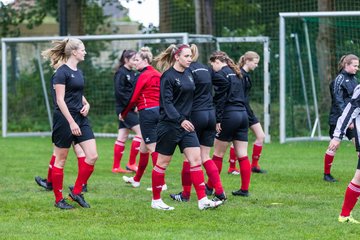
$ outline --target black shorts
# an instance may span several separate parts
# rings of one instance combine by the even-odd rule
[[[251,110],[247,110],[249,125],[250,128],[251,126],[256,124],[260,122],[259,121],[252,110],[250,109]]]
[[[79,127],[81,131],[82,135],[80,136],[74,136],[71,131],[70,126],[68,122],[64,116],[60,111],[54,111],[53,116],[53,122],[52,141],[54,145],[60,148],[70,148],[72,143],[77,144],[87,140],[94,139],[94,135],[87,117],[82,116],[80,113],[72,114],[72,116]]]
[[[130,129],[139,124],[139,118],[138,113],[137,113],[133,111],[129,111],[124,121],[120,121],[119,119],[119,129],[125,128]]]
[[[159,107],[153,107],[155,108],[151,108],[140,110],[139,113],[139,118],[140,126],[142,137],[145,143],[146,144],[155,143],[157,140],[157,131],[156,133],[157,126],[159,119]]]
[[[222,131],[221,132],[216,134],[216,138],[219,140],[223,141],[230,142],[234,140],[243,141],[248,141],[248,115],[246,111],[226,111],[228,112],[224,112],[221,124]]]
[[[170,156],[174,153],[176,146],[180,146],[179,147],[182,154],[185,148],[192,147],[200,147],[200,145],[195,132],[188,132],[184,129],[177,123],[170,122],[164,121],[159,121],[157,128],[157,135],[156,152],[161,154]]]
[[[350,141],[353,138],[355,138],[355,130],[353,129],[348,128],[345,134]],[[330,125],[329,131],[329,135],[331,139],[333,138],[333,134],[336,127],[336,125]]]
[[[195,128],[195,131],[197,135],[200,145],[211,147],[213,146],[216,132],[216,123],[215,110],[208,110],[204,111],[200,111],[192,112],[190,117],[191,121]]]

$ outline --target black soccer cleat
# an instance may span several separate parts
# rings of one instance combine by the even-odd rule
[[[58,202],[54,204],[54,206],[61,209],[66,210],[74,209],[74,206],[71,205],[66,202],[64,198],[62,199]]]
[[[185,197],[181,194],[183,193],[181,192],[177,194],[170,194],[170,196],[173,200],[181,202],[188,202],[189,200],[190,199]]]
[[[209,196],[213,195],[213,191],[215,191],[206,184],[205,185],[205,191],[207,196]]]
[[[74,194],[71,190],[69,194],[70,199],[71,199],[79,204],[81,207],[86,208],[90,208],[90,206],[85,200],[83,196],[83,194]]]
[[[36,176],[35,178],[35,182],[40,186],[44,188],[44,189],[48,191],[52,191],[53,190],[52,183],[47,182],[47,179],[44,179],[39,176]]]
[[[334,178],[331,174],[324,174],[323,180],[329,182],[338,182],[338,180]]]
[[[220,194],[216,194],[215,192],[215,197],[211,200],[215,201],[219,200],[224,202],[225,200],[226,202],[227,198],[225,194],[225,192],[224,192]]]
[[[251,170],[254,174],[255,173],[266,174],[267,172],[267,171],[262,169],[259,167],[252,167]]]
[[[236,191],[232,191],[232,195],[237,196],[248,197],[249,195],[249,194],[248,190],[240,190],[242,189]]]

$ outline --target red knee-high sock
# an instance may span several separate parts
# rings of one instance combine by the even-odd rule
[[[84,161],[79,171],[78,170],[78,175],[74,186],[73,193],[75,194],[79,194],[82,192],[82,188],[83,184],[87,183],[87,182],[94,170],[94,165],[91,165]]]
[[[327,152],[324,157],[324,174],[329,174],[331,173],[331,169],[334,158],[334,154],[330,153]]]
[[[161,194],[163,184],[164,186],[165,180],[165,170],[167,169],[158,166],[156,164],[152,171],[152,186],[153,200],[156,200],[161,199]]]
[[[214,162],[209,159],[209,160],[204,163],[203,165],[209,178],[209,180],[212,184],[215,190],[215,194],[220,194],[224,192],[224,190],[221,182],[220,175],[216,166]]]
[[[80,157],[77,157],[78,161],[78,170],[79,172],[82,166],[85,162],[86,157],[84,156]],[[86,184],[88,183],[83,183]]]
[[[62,188],[63,190],[63,183],[64,173],[63,168],[58,168],[54,166],[53,165],[52,172],[52,177],[51,175],[53,190],[55,197],[55,201],[56,203],[63,199]]]
[[[252,158],[252,162],[251,167],[259,167],[259,164],[258,164],[261,154],[263,146],[262,145],[254,144],[253,147]]]
[[[216,166],[220,175],[222,168],[222,166],[223,158],[221,157],[219,157],[215,155],[213,155],[212,160]],[[207,185],[210,188],[214,188],[214,187],[211,181],[210,182],[210,178],[209,180],[208,178]]]
[[[50,160],[48,170],[47,181],[48,183],[52,183],[52,169],[54,165],[55,159],[56,158],[54,154],[53,154]]]
[[[151,154],[153,166],[153,168],[156,164],[158,157],[158,153],[156,152],[155,152],[151,153]]]
[[[128,165],[132,165],[136,164],[136,159],[138,152],[139,154],[139,149],[141,141],[141,137],[137,136],[135,136],[132,141],[130,154],[129,159]]]
[[[181,174],[182,187],[183,189],[182,193],[183,197],[189,198],[191,194],[191,186],[192,184],[190,170],[190,164],[188,161],[184,161],[183,164],[183,166]]]
[[[235,169],[236,167],[236,162],[237,160],[234,148],[232,145],[230,148],[229,161],[230,165],[229,163],[229,168]]]
[[[241,190],[248,191],[250,182],[251,174],[251,167],[250,162],[247,155],[244,157],[238,158],[239,163],[240,165],[241,183]]]
[[[206,197],[205,188],[203,171],[202,170],[201,165],[197,165],[197,166],[190,167],[190,170],[191,180],[194,186],[197,196],[198,200],[202,199],[202,198]]]
[[[351,181],[346,190],[343,204],[341,213],[340,215],[345,217],[349,216],[354,207],[355,206],[360,195],[360,186],[355,184],[352,182]]]
[[[139,182],[140,182],[141,179],[148,164],[149,158],[149,154],[148,152],[144,153],[140,152],[140,157],[137,172],[136,170],[136,175],[134,177],[134,181]]]
[[[121,141],[117,140],[116,141],[114,147],[114,156],[113,169],[115,169],[120,168],[120,164],[123,154],[125,147],[125,143]]]

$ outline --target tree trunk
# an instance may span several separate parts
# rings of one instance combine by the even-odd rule
[[[70,0],[72,1],[67,1],[68,5],[67,6],[67,18],[68,34],[73,36],[78,35],[85,35],[84,29],[85,29],[84,25],[83,16],[83,5],[85,4],[84,0]]]
[[[213,8],[213,0],[194,0],[195,12],[195,14],[196,34],[213,34],[213,22],[212,18]]]
[[[334,30],[330,26],[329,22],[331,21],[331,18],[319,18],[319,30],[316,42],[317,59],[318,71],[318,76],[320,80],[320,94],[317,99],[320,99],[319,106],[320,109],[329,109],[329,98],[330,100],[329,85],[330,81],[335,77],[336,71],[332,66],[337,66],[334,64],[336,61],[335,57],[332,53],[335,48],[334,34]],[[318,11],[333,11],[333,0],[318,0]]]
[[[172,32],[171,25],[171,21],[170,4],[171,4],[170,1],[166,0],[159,0],[159,20],[160,18],[159,26],[159,30],[161,33],[165,33]]]

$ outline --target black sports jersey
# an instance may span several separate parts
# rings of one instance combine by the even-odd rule
[[[194,100],[193,99],[192,111],[199,111],[210,110],[214,108],[213,104],[212,89],[212,81],[211,70],[206,66],[200,63],[196,62],[192,62],[188,68],[191,72],[193,76],[195,85]]]
[[[333,136],[335,138],[342,139],[348,127],[353,121],[355,119],[357,120],[355,124],[354,123],[357,132],[358,131],[358,127],[360,112],[360,85],[356,85],[358,86],[354,89],[353,94],[351,99],[344,109],[337,121],[336,127],[334,131]],[[356,143],[358,149],[359,143],[358,139]]]
[[[186,70],[184,72],[180,72],[176,71],[173,67],[164,72],[161,77],[160,81],[161,85],[160,90],[160,121],[170,121],[180,123],[184,120],[189,118],[191,112],[194,92],[195,88],[193,77],[190,71]]]
[[[330,91],[332,103],[329,118],[329,125],[336,125],[337,120],[342,113],[345,107],[350,101],[354,90],[358,83],[356,78],[354,74],[349,74],[343,69],[337,76],[330,84]]]
[[[58,84],[65,85],[65,91],[64,100],[70,113],[79,113],[83,106],[82,101],[84,84],[84,80],[83,75],[81,70],[73,70],[65,64],[64,64],[58,68],[54,75],[52,79],[52,84],[54,85]],[[60,110],[57,104],[56,97],[56,92],[52,90],[53,96],[54,106],[55,110]]]
[[[216,110],[216,119],[218,123],[221,122],[223,115],[224,111],[246,111],[245,104],[245,96],[243,82],[233,71],[229,66],[225,66],[218,72],[214,72],[212,81],[214,88],[215,93],[214,97],[214,101]]]
[[[134,89],[136,81],[135,79],[135,75],[134,71],[130,70],[123,66],[122,65],[116,73],[115,72],[114,81],[114,85],[116,104],[116,112],[118,116],[124,109],[127,105],[130,99]]]
[[[250,105],[250,98],[249,96],[252,85],[251,79],[249,73],[247,72],[242,68],[241,67],[242,78],[244,90],[245,104],[246,109],[249,116],[249,119],[253,119],[255,121],[250,123],[252,124],[258,121]]]

